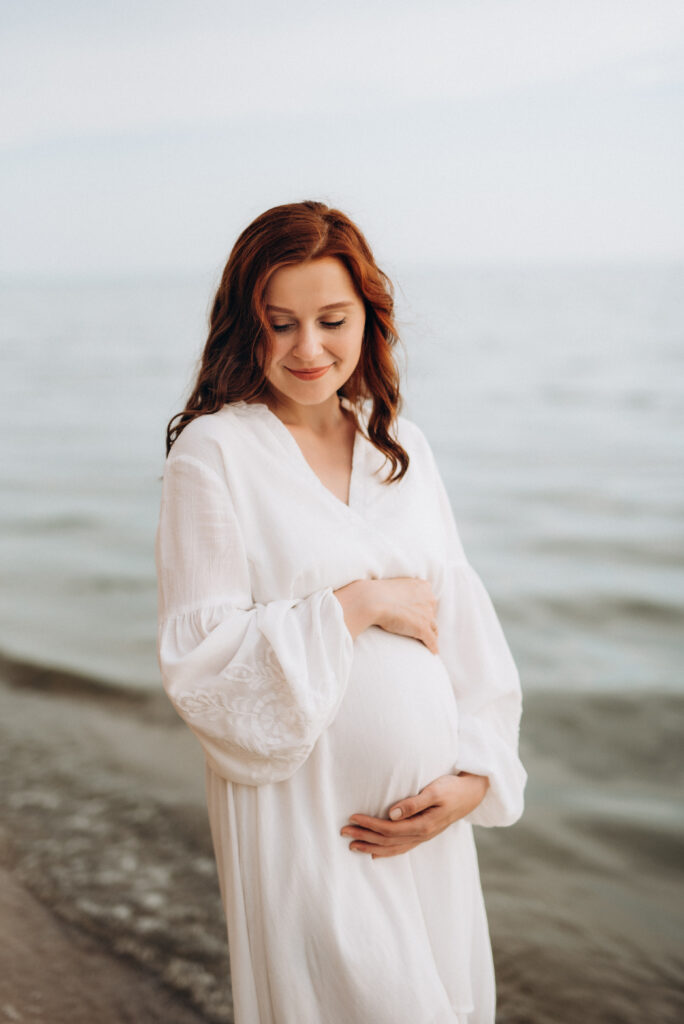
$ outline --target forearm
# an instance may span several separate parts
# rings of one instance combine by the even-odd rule
[[[437,604],[428,581],[412,577],[399,577],[386,579],[357,580],[333,592],[343,609],[345,623],[353,639],[372,625],[376,625],[388,632],[420,640],[433,654],[438,654],[436,612]]]
[[[377,581],[369,580],[356,580],[333,592],[343,609],[344,617],[347,628],[354,639],[377,621],[378,615],[378,607],[373,584]]]
[[[460,771],[456,773],[456,777],[463,779],[468,787],[468,805],[466,811],[459,814],[459,818],[471,813],[480,805],[486,795],[490,785],[488,777],[464,771]]]

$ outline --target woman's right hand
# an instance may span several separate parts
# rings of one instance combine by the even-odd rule
[[[426,580],[410,577],[398,577],[378,580],[358,580],[334,592],[343,607],[347,627],[354,638],[371,625],[376,625],[390,632],[414,638],[422,642],[434,654],[438,654],[437,635],[437,602],[430,583]]]

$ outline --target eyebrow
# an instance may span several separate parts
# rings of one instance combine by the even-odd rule
[[[319,312],[331,309],[336,309],[348,307],[354,304],[352,301],[339,301],[341,302],[332,303],[319,307]],[[273,305],[267,305],[267,310],[284,313],[292,315],[297,315],[291,310],[286,308]]]

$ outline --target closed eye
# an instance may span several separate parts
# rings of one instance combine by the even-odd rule
[[[321,326],[329,330],[337,329],[344,325],[347,318],[343,318],[338,321],[321,321]],[[291,323],[287,323],[283,324],[271,324],[272,330],[276,333],[281,333],[291,329],[296,325]]]

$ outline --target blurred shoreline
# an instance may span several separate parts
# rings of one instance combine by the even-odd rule
[[[85,677],[0,657],[2,800],[0,867],[6,878],[0,961],[0,1005],[10,1008],[10,1019],[54,1024],[135,1021],[224,1024],[232,1020],[226,940],[204,800],[204,771],[200,747],[162,694],[97,684]],[[576,695],[534,692],[526,696],[520,747],[530,776],[526,812],[521,822],[509,829],[475,830],[495,956],[501,1024],[643,1022],[676,1023],[684,1007],[684,930],[678,910],[684,831],[679,805],[683,772],[679,751],[684,720],[684,696],[672,694]],[[34,970],[38,950],[42,969]]]

